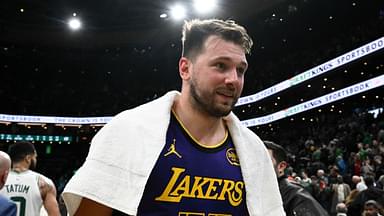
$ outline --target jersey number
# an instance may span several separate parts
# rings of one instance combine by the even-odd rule
[[[10,197],[11,200],[17,203],[19,203],[19,216],[25,216],[26,204],[26,199],[23,197],[17,196],[13,196],[15,197]]]

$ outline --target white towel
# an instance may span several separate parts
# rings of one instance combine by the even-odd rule
[[[165,145],[166,135],[170,119],[170,111],[175,99],[180,93],[176,91],[172,91],[158,99],[133,109],[122,112],[116,116],[97,133],[93,139],[86,161],[67,184],[62,195],[70,215],[74,214],[83,196],[130,215],[136,215],[137,210],[147,181],[161,151]],[[273,167],[267,151],[262,142],[252,131],[242,125],[236,116],[232,113],[225,118],[239,158],[246,189],[247,206],[251,216],[285,216]]]

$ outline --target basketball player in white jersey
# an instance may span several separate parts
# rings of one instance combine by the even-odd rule
[[[0,192],[2,194],[8,197],[16,203],[18,208],[17,213],[18,216],[35,216],[40,215],[41,208],[43,205],[49,216],[60,216],[58,205],[56,198],[56,188],[52,181],[48,178],[36,172],[32,171],[36,166],[37,158],[37,153],[32,143],[26,142],[21,142],[10,145],[8,152],[12,161],[12,168],[4,187]]]

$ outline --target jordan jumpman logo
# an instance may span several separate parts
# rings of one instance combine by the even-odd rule
[[[175,143],[176,139],[173,139],[173,144],[172,142],[169,148],[167,153],[163,155],[166,156],[167,156],[173,153],[174,154],[178,157],[181,158],[183,157],[176,151]]]

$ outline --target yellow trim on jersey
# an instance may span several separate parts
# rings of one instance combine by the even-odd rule
[[[176,114],[173,109],[171,110],[176,119],[179,123],[183,129],[188,135],[192,140],[200,146],[206,148],[213,149],[218,147],[224,144],[226,141],[228,137],[228,131],[226,127],[225,130],[225,136],[223,140],[217,144],[212,146],[208,146],[199,142],[196,138],[193,137],[193,136],[183,124],[179,118]]]

